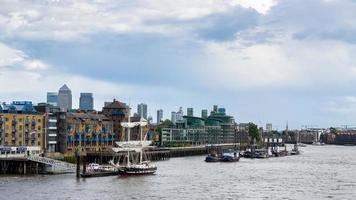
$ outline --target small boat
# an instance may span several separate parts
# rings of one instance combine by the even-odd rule
[[[240,158],[239,153],[238,151],[230,150],[225,150],[222,155],[222,157],[221,161],[224,162],[238,162]]]
[[[210,154],[205,158],[205,162],[220,162],[222,158],[222,157],[217,154]]]
[[[268,158],[269,156],[268,157],[268,152],[264,149],[256,149],[255,152],[254,158],[265,159],[263,158]]]
[[[298,148],[298,144],[295,144],[293,149],[290,151],[290,155],[299,155],[300,153],[299,149]]]
[[[94,177],[98,177],[111,176],[118,175],[119,173],[119,171],[114,167],[107,165],[101,165],[94,163],[90,163],[87,167],[86,172],[80,173],[81,177],[85,178]]]

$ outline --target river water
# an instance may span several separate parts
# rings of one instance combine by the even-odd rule
[[[301,148],[302,154],[298,156],[293,156],[260,160],[242,159],[237,163],[204,163],[204,156],[173,158],[167,161],[157,162],[158,170],[156,175],[137,177],[108,177],[81,179],[76,179],[74,175],[0,176],[0,199],[13,200],[20,200],[33,199],[37,200],[60,199],[139,199],[301,199],[305,200],[312,199],[356,199],[356,147],[332,146],[309,146],[305,148]]]

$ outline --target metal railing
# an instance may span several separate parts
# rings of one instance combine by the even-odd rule
[[[35,155],[29,155],[31,156],[27,156],[27,159],[32,161],[45,164],[57,169],[62,169],[75,172],[74,171],[76,170],[76,165],[74,164],[69,163],[57,160],[51,159],[46,157],[42,157]]]

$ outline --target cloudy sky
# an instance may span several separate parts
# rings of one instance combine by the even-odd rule
[[[164,109],[165,118],[169,118],[171,110],[177,110],[179,106],[195,108],[195,114],[199,115],[202,108],[210,109],[214,103],[223,106],[239,122],[252,121],[261,125],[271,121],[278,130],[284,129],[287,119],[291,128],[299,128],[303,125],[323,127],[327,126],[356,125],[356,0],[180,0],[176,1],[162,0],[19,0],[0,0],[0,101],[29,100],[36,102],[46,101],[46,91],[55,91],[65,83],[72,89],[74,106],[78,106],[78,97],[80,92],[93,92],[95,96],[95,108],[101,109],[103,102],[115,98],[133,105],[142,102],[149,104],[149,111],[154,118],[157,109]]]

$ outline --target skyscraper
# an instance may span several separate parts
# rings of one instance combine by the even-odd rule
[[[193,108],[187,108],[187,116],[193,117],[194,116],[194,112]]]
[[[202,112],[201,117],[203,118],[207,118],[208,116],[208,110],[207,109],[203,109]]]
[[[163,110],[161,109],[159,110],[157,110],[157,124],[160,124],[161,120],[162,122],[163,116]]]
[[[272,123],[267,123],[266,126],[266,131],[268,132],[272,132]]]
[[[94,103],[93,93],[81,93],[80,96],[79,106],[80,110],[93,110],[93,101]]]
[[[58,92],[47,92],[47,104],[49,104],[53,106],[57,106],[58,104]]]
[[[213,108],[213,112],[216,113],[218,112],[218,105],[214,105]]]
[[[177,120],[177,113],[173,111],[171,113],[171,121],[175,124]]]
[[[184,108],[180,107],[178,112],[176,112],[176,121],[182,121],[183,119],[184,111],[183,113],[183,109]]]
[[[147,120],[147,104],[141,103],[142,104],[138,104],[137,109],[137,114],[141,117]]]
[[[58,95],[58,105],[62,111],[67,111],[72,109],[72,95],[71,91],[65,83],[59,90]]]

